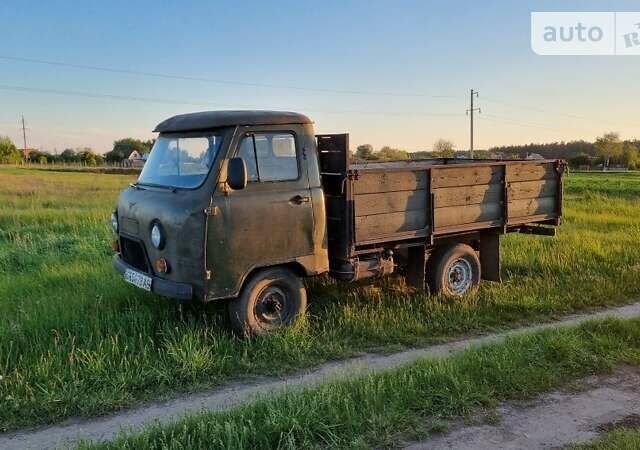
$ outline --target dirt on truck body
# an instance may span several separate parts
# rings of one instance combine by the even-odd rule
[[[262,111],[215,111],[174,116],[155,127],[160,134],[138,180],[122,193],[111,219],[116,232],[114,266],[132,285],[180,300],[227,300],[232,325],[240,332],[259,334],[293,323],[306,309],[306,292],[301,278],[327,273],[340,280],[353,281],[402,271],[411,287],[458,297],[473,291],[481,279],[500,281],[499,235],[511,232],[553,235],[562,215],[562,179],[567,164],[560,160],[503,161],[442,159],[360,164],[351,164],[347,134],[315,135],[312,120],[298,113]]]

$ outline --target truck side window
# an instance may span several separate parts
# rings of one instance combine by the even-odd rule
[[[238,154],[238,156],[242,158],[246,164],[248,176],[248,181],[251,182],[258,181],[258,174],[257,172],[255,155],[252,137],[247,135],[241,142],[240,148]]]
[[[244,159],[247,166],[249,181],[281,181],[296,180],[299,174],[298,169],[297,156],[294,135],[289,133],[262,133],[244,137],[241,143],[238,155]]]

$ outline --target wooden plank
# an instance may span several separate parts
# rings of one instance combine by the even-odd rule
[[[532,163],[524,164],[512,163],[508,165],[507,174],[507,182],[528,181],[547,179],[556,179],[557,175],[555,170],[554,163]]]
[[[354,195],[355,207],[355,216],[365,216],[367,215],[400,212],[408,210],[422,210],[425,215],[427,214],[426,210],[428,206],[426,190],[418,190],[414,191],[401,191]]]
[[[437,208],[452,206],[459,206],[475,204],[486,202],[492,203],[501,201],[503,196],[503,188],[502,184],[483,184],[485,185],[468,186],[434,189],[434,206]]]
[[[434,235],[437,237],[445,236],[453,233],[457,233],[473,231],[482,231],[493,228],[496,229],[502,229],[503,224],[501,219],[493,219],[493,220],[481,222],[476,222],[469,224],[458,225],[452,226],[443,227],[436,229]]]
[[[503,166],[472,166],[466,167],[456,166],[454,167],[437,167],[432,168],[432,189],[461,186],[468,186],[484,184],[491,184],[500,183],[502,176]]]
[[[558,217],[557,213],[553,213],[549,214],[544,214],[524,217],[512,218],[509,219],[509,225],[529,224],[536,223],[546,223],[550,221],[554,222],[556,226],[555,220],[556,221]]]
[[[457,206],[437,208],[434,211],[435,228],[437,228],[490,221],[500,219],[502,215],[502,210],[503,206],[499,201],[492,203],[486,203],[464,206]]]
[[[427,225],[427,217],[424,210],[408,210],[410,211],[392,213],[363,216],[355,218],[356,241],[361,241],[378,238],[391,235],[398,233],[425,229]]]
[[[545,179],[541,180],[520,182],[513,182],[509,183],[509,193],[508,197],[510,202],[513,200],[555,196],[558,188],[558,183],[556,179]]]
[[[509,218],[513,218],[522,217],[545,214],[551,214],[555,212],[557,200],[556,197],[543,197],[539,198],[535,198],[516,200],[509,203]]]
[[[354,181],[353,188],[354,194],[362,194],[401,191],[407,191],[424,190],[427,186],[428,172],[425,170],[414,171],[409,170],[405,171],[391,172],[374,172],[368,173],[360,171],[358,179]]]

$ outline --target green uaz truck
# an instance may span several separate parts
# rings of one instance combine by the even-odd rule
[[[559,160],[535,160],[517,161],[441,159],[359,164],[351,164],[348,134],[316,135],[311,119],[299,113],[267,111],[213,111],[174,116],[160,123],[155,130],[159,135],[138,180],[122,192],[111,220],[115,235],[113,265],[125,280],[143,289],[177,299],[207,301],[226,300],[233,328],[243,333],[261,334],[292,323],[305,311],[307,300],[302,278],[326,273],[346,282],[401,272],[412,287],[450,296],[462,296],[474,290],[481,279],[500,281],[499,235],[510,232],[553,235],[561,220],[564,162]]]

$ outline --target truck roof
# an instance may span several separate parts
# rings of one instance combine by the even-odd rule
[[[229,110],[227,111],[207,111],[177,115],[167,119],[157,125],[154,131],[162,133],[188,131],[205,130],[228,126],[255,125],[309,124],[313,123],[308,117],[300,113],[281,111],[251,110]]]

